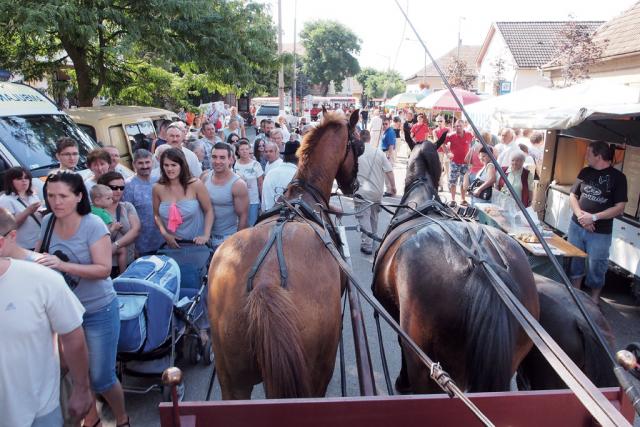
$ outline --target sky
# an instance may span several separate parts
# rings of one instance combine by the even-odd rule
[[[419,0],[398,0],[403,9],[408,10],[408,15],[433,57],[437,58],[457,46],[458,30],[464,45],[483,43],[492,22],[497,21],[548,21],[567,20],[571,14],[576,20],[608,20],[617,16],[639,0],[608,0],[603,2],[584,0],[536,0],[532,1],[504,0],[459,0],[455,2]],[[338,21],[353,31],[362,40],[359,58],[360,66],[384,70],[389,67],[398,71],[405,78],[414,74],[424,66],[424,51],[410,27],[405,21],[395,0],[280,0],[282,5],[283,43],[293,43],[295,6],[297,1],[297,32],[300,32],[305,23],[320,19]],[[277,8],[278,0],[261,0],[269,5],[276,25],[278,18]]]

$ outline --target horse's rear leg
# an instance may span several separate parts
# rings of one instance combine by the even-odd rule
[[[408,374],[407,369],[406,355],[402,343],[402,339],[398,335],[398,342],[401,349],[401,368],[397,378],[395,382],[395,388],[398,393],[402,394],[406,394],[411,393],[411,385]]]
[[[246,375],[240,372],[236,372],[224,363],[224,358],[216,358],[216,366],[218,373],[218,378],[220,383],[222,396],[222,400],[247,400],[251,399],[254,381]]]

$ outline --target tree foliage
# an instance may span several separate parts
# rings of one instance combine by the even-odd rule
[[[561,65],[563,82],[562,86],[568,86],[582,81],[589,78],[589,68],[600,58],[608,40],[600,44],[594,42],[591,28],[571,20],[560,31],[560,35],[559,40],[556,46],[557,50],[552,65]]]
[[[384,97],[385,88],[387,91],[387,98],[391,98],[397,94],[404,92],[406,86],[400,74],[396,71],[379,71],[369,68],[365,68],[362,72],[356,75],[356,79],[363,85],[363,92],[367,99]]]
[[[0,66],[24,75],[26,80],[37,79],[71,63],[75,73],[79,105],[87,106],[104,88],[127,99],[146,85],[169,84],[167,73],[177,73],[181,77],[203,76],[207,86],[236,93],[264,89],[263,74],[278,66],[274,28],[265,6],[260,4],[238,0],[115,0],[98,0],[89,2],[81,0],[25,0],[18,2],[3,0],[0,4]],[[142,77],[147,78],[142,83],[136,80]]]
[[[338,22],[321,20],[306,23],[300,35],[301,40],[306,52],[303,70],[310,82],[321,86],[323,95],[327,94],[331,82],[333,82],[337,91],[342,90],[342,83],[345,78],[357,74],[360,70],[358,62],[355,56],[359,53],[361,40],[350,30]]]
[[[462,59],[456,57],[452,59],[447,68],[447,78],[450,85],[456,87],[468,90],[472,89],[475,78],[474,73],[470,69],[467,63]]]

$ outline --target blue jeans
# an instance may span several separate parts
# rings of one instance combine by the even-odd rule
[[[109,390],[117,381],[115,368],[116,364],[117,347],[120,330],[120,321],[118,299],[114,298],[107,306],[93,313],[85,313],[83,317],[83,327],[88,348],[89,362],[89,371],[92,390],[96,393],[103,393]]]
[[[251,204],[249,205],[248,216],[248,226],[254,226],[256,222],[259,215],[260,208],[260,204],[256,204]]]
[[[608,266],[609,253],[612,239],[612,234],[602,234],[588,231],[574,221],[570,220],[568,236],[568,242],[587,253],[587,261],[585,285],[593,289],[599,289],[604,286],[605,276]],[[585,261],[583,258],[575,257],[571,259],[570,272],[569,274],[571,279],[578,279],[585,275]]]
[[[44,415],[40,417],[35,418],[30,427],[41,427],[62,426],[64,421],[62,415],[60,406],[49,413]]]

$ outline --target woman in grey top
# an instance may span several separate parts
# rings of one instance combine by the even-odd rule
[[[168,245],[173,248],[180,248],[176,240],[189,240],[198,245],[205,245],[209,240],[214,218],[212,206],[204,185],[199,179],[192,177],[184,155],[180,149],[171,148],[162,153],[160,160],[161,175],[158,183],[154,184],[152,192],[154,217],[157,226]]]
[[[105,398],[115,415],[117,425],[128,426],[128,417],[125,410],[123,390],[116,376],[115,369],[117,346],[120,328],[119,310],[116,295],[109,275],[111,271],[111,257],[109,232],[104,223],[100,218],[92,214],[87,192],[80,174],[69,172],[60,172],[49,176],[45,187],[46,203],[52,213],[44,217],[39,241],[36,246],[44,254],[36,262],[60,272],[86,310],[83,319],[83,327],[89,353],[89,369],[92,390]],[[95,403],[84,421],[85,425],[96,425],[100,422]]]

